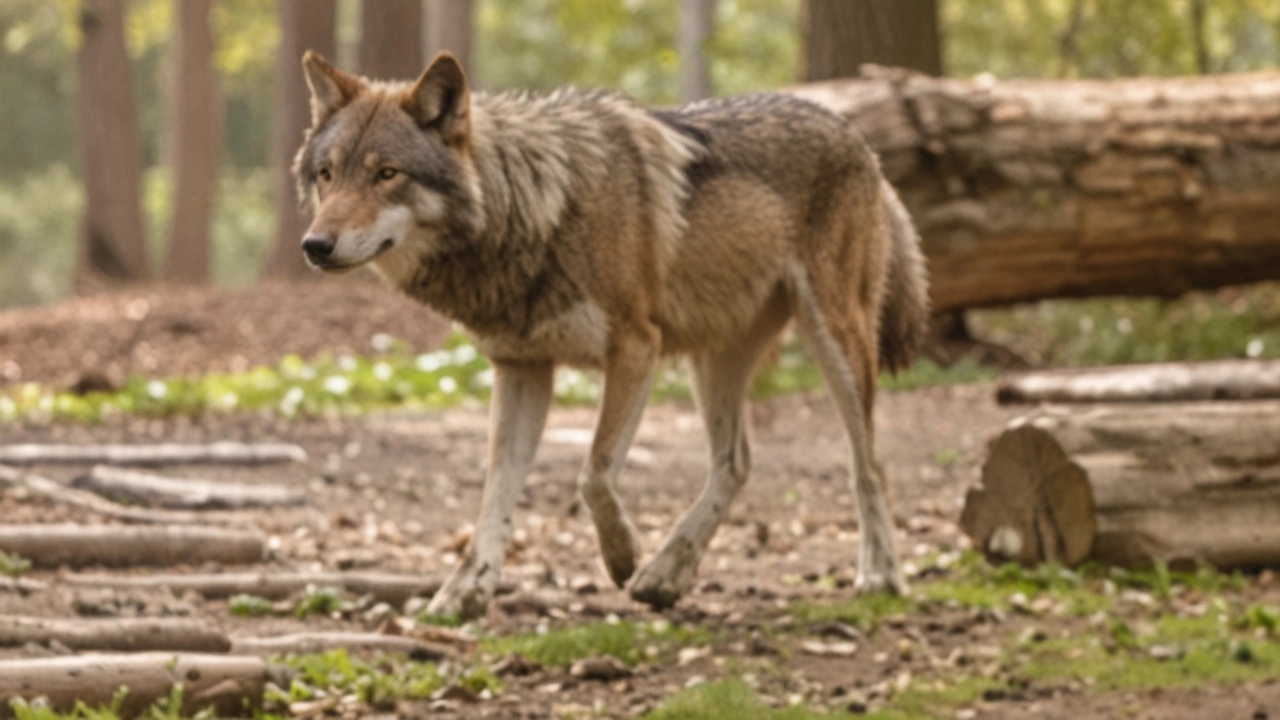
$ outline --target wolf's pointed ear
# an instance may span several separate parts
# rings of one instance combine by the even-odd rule
[[[447,144],[457,144],[465,142],[470,132],[470,94],[465,72],[456,57],[446,51],[439,53],[409,91],[402,102],[402,106],[421,126],[437,128]]]
[[[346,105],[359,93],[364,83],[360,78],[335,68],[317,53],[308,50],[303,57],[304,72],[310,92],[310,101],[313,126],[318,125],[332,114]]]

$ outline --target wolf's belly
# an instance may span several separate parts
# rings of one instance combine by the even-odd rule
[[[608,344],[608,318],[595,302],[585,301],[575,304],[565,311],[537,325],[526,335],[483,335],[470,333],[477,348],[492,360],[515,362],[551,362],[588,367],[603,366]]]

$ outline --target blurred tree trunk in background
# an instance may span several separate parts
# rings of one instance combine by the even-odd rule
[[[805,4],[805,62],[803,79],[811,81],[857,76],[862,63],[871,63],[910,68],[932,75],[942,75],[942,59],[937,0],[808,0]]]
[[[680,102],[687,103],[709,97],[713,94],[709,60],[705,46],[714,31],[715,0],[682,0],[680,22],[678,51],[681,65],[680,86]]]
[[[424,31],[427,58],[447,49],[460,60],[472,85],[478,85],[475,69],[472,62],[472,0],[426,0],[426,23]]]
[[[86,204],[76,270],[76,288],[83,291],[102,283],[139,281],[148,277],[145,231],[140,198],[141,172],[141,152],[136,109],[124,34],[127,0],[83,0],[78,20],[81,34],[78,62],[77,114]]]
[[[266,261],[263,272],[268,276],[300,278],[309,274],[299,246],[307,223],[300,208],[293,178],[290,170],[293,158],[310,123],[309,93],[303,74],[301,59],[304,51],[313,50],[333,60],[336,50],[336,0],[279,0],[278,11],[281,36],[276,59],[272,145],[272,159],[277,223],[275,244]]]
[[[214,45],[209,20],[213,0],[181,0],[175,7],[175,63],[170,77],[173,126],[170,133],[174,183],[173,210],[164,278],[169,281],[189,283],[207,283],[210,279],[211,251],[211,217],[222,145],[223,107],[221,87],[214,63]]]
[[[372,78],[404,80],[416,78],[424,69],[423,32],[424,13],[422,0],[362,0],[361,33],[359,56],[359,73]]]

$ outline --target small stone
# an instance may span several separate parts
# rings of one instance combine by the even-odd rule
[[[512,676],[521,677],[528,676],[541,670],[542,666],[538,663],[532,661],[517,653],[509,656],[497,662],[490,666],[490,671],[500,677]]]
[[[586,680],[604,681],[608,682],[630,677],[634,674],[631,668],[613,656],[598,656],[581,660],[573,664],[570,670],[571,676]]]
[[[801,648],[803,652],[816,656],[837,657],[848,657],[854,655],[857,650],[857,644],[850,642],[833,642],[829,643],[817,641],[806,641],[801,644]]]

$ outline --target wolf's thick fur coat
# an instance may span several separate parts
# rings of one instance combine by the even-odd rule
[[[595,438],[580,482],[611,577],[640,600],[667,606],[689,589],[702,554],[750,470],[743,404],[755,365],[790,318],[819,365],[849,433],[861,525],[859,583],[865,587],[902,590],[887,507],[871,461],[871,410],[877,369],[905,367],[921,338],[927,314],[925,266],[911,221],[867,146],[846,120],[807,101],[771,93],[703,102],[656,112],[614,93],[565,90],[546,95],[472,94],[455,59],[441,55],[416,83],[375,83],[348,75],[310,54],[305,62],[313,99],[313,123],[295,163],[300,192],[317,209],[306,246],[312,264],[334,272],[370,263],[388,283],[462,324],[495,366],[490,476],[469,557],[433,601],[434,610],[475,614],[491,598],[510,534],[513,505],[545,422],[555,365],[570,364],[601,368],[606,381]],[[706,489],[638,576],[639,542],[616,493],[617,474],[640,417],[658,360],[663,355],[689,356],[696,399],[708,427],[712,465]]]

